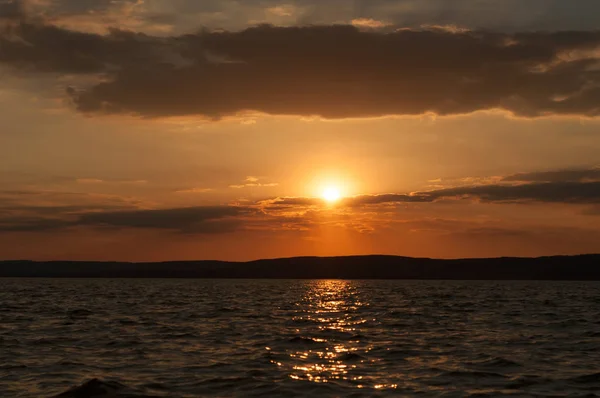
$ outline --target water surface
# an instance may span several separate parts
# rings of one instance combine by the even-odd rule
[[[81,279],[0,279],[0,397],[50,397],[94,378],[127,386],[134,394],[167,397],[230,396],[412,396],[594,396],[600,389],[600,283],[562,282],[351,281]]]

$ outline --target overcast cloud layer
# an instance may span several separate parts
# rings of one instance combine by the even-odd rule
[[[170,32],[189,33],[200,26],[232,30],[240,30],[250,25],[262,22],[285,25],[347,23],[353,20],[372,19],[385,23],[409,27],[419,27],[427,24],[464,26],[469,28],[511,32],[541,30],[591,30],[599,28],[600,3],[595,0],[371,0],[201,0],[124,0],[120,1],[102,0],[4,0],[0,3],[21,3],[31,15],[42,16],[58,24],[68,25],[84,30],[101,29],[106,26],[120,26],[133,27],[147,32],[166,33]]]
[[[164,38],[115,30],[106,35],[77,32],[42,23],[22,21],[5,24],[0,39],[0,62],[33,73],[78,74],[103,76],[103,82],[91,86],[69,87],[67,91],[78,111],[90,114],[133,114],[149,117],[195,115],[215,119],[248,111],[279,115],[321,116],[325,118],[373,117],[389,115],[415,115],[430,112],[440,115],[461,114],[490,109],[503,109],[520,116],[568,115],[593,116],[600,114],[600,31],[582,31],[508,34],[456,31],[438,28],[426,30],[401,29],[394,31],[362,30],[352,26],[256,27],[237,32],[207,31],[195,34]]]

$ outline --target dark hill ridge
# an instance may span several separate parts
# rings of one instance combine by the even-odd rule
[[[70,277],[93,278],[257,278],[302,279],[429,279],[482,280],[600,280],[600,255],[591,255],[524,258],[462,259],[448,260],[391,256],[311,257],[301,257],[240,262],[208,261],[165,262],[155,263],[101,262],[78,262],[58,261],[44,262],[22,261],[0,261],[0,277]]]

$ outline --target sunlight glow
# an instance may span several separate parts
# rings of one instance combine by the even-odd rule
[[[322,197],[326,202],[333,203],[337,201],[341,198],[341,195],[339,189],[335,187],[331,186],[324,189],[323,194],[322,192]]]

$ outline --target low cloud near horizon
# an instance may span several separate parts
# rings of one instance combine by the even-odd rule
[[[462,186],[418,192],[363,195],[343,198],[332,207],[319,198],[303,197],[283,197],[238,204],[157,209],[136,208],[135,204],[120,208],[114,206],[121,205],[110,197],[112,204],[104,207],[94,204],[75,206],[54,205],[46,206],[19,205],[15,200],[24,195],[35,196],[35,192],[0,192],[0,232],[31,232],[80,227],[124,229],[159,229],[191,234],[221,234],[251,227],[269,228],[275,230],[296,225],[301,229],[316,211],[336,213],[342,218],[366,212],[389,212],[389,206],[410,204],[425,205],[440,202],[447,204],[469,201],[487,204],[546,204],[584,206],[600,206],[600,178],[595,167],[591,169],[564,170],[511,175],[503,178],[502,181],[532,181],[524,183],[496,184],[485,184],[473,186]],[[586,207],[582,213],[594,218],[597,214]],[[10,196],[12,200],[2,203],[2,194]],[[403,221],[397,213],[391,221]],[[554,182],[545,182],[550,175]],[[312,219],[310,223],[319,223],[318,219]]]

